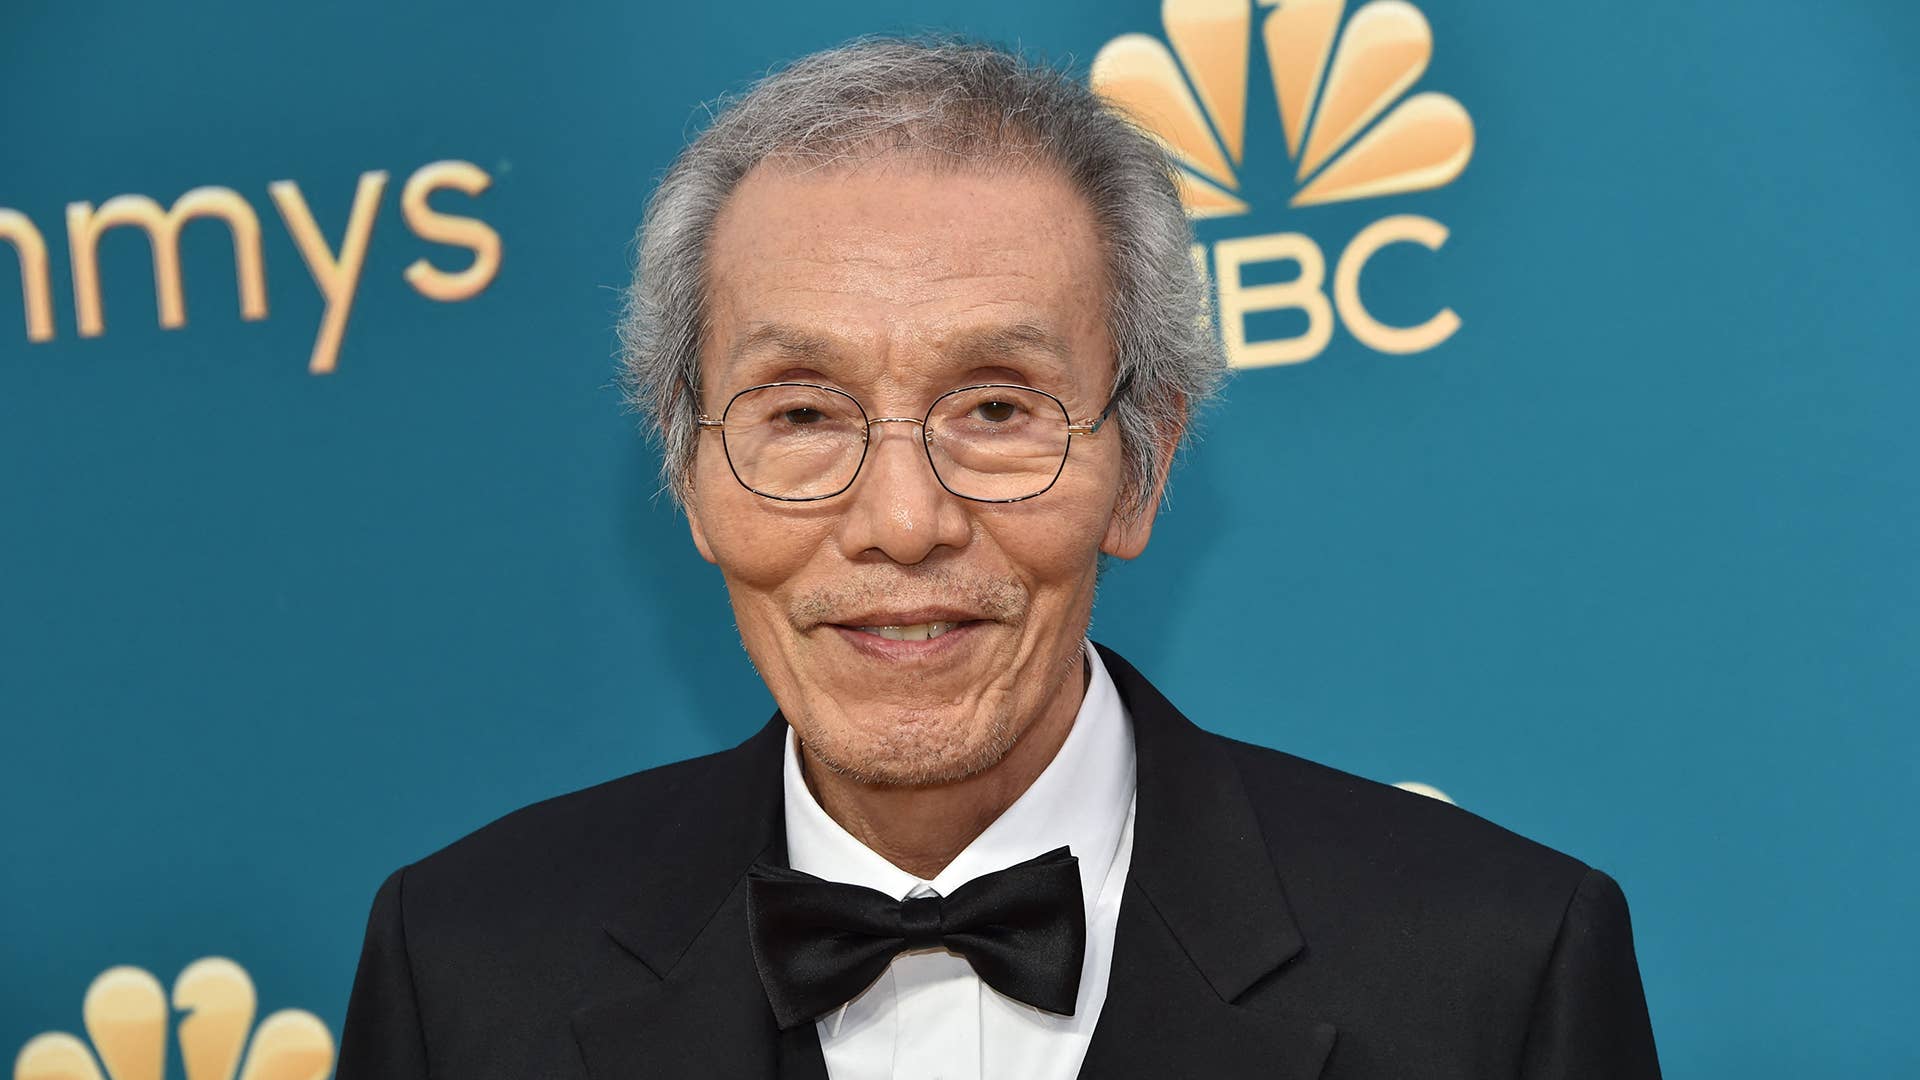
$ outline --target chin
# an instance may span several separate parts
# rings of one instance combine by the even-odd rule
[[[944,712],[913,711],[884,707],[872,710],[881,722],[859,722],[843,716],[828,720],[812,715],[794,725],[810,757],[828,770],[861,783],[892,786],[929,786],[957,781],[989,769],[1005,758],[1018,736],[1008,718],[996,714],[955,716]]]

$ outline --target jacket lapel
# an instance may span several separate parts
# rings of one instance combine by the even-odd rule
[[[1135,723],[1138,789],[1133,855],[1119,920],[1110,988],[1081,1073],[1099,1079],[1191,1075],[1316,1080],[1336,1039],[1333,1026],[1298,1013],[1278,973],[1304,946],[1237,772],[1219,740],[1195,728],[1129,664],[1101,646],[1101,655]],[[781,775],[786,724],[777,714],[764,730],[733,750],[684,767],[664,804],[677,808],[673,820],[649,824],[638,839],[649,879],[677,883],[671,894],[646,896],[604,921],[612,959],[572,1023],[583,1058],[594,1080],[697,1075],[828,1080],[813,1026],[779,1032],[753,962],[746,929],[744,873],[761,856],[785,865]]]
[[[1334,1026],[1297,1013],[1275,974],[1305,947],[1238,774],[1219,740],[1195,728],[1129,664],[1102,646],[1101,655],[1134,722],[1137,757],[1137,804],[1133,853],[1121,909],[1110,986],[1081,1075],[1088,1077],[1241,1076],[1309,1080],[1319,1076],[1336,1037]]]
[[[650,845],[643,857],[651,880],[675,883],[671,894],[645,896],[603,922],[610,943],[632,959],[601,980],[609,985],[573,1014],[574,1033],[590,1075],[598,1080],[702,1075],[827,1080],[813,1026],[779,1032],[754,963],[747,933],[745,872],[761,856],[786,864],[780,781],[786,722],[777,714],[765,729],[734,750],[706,760],[707,770],[691,769],[670,803],[680,809],[675,821],[659,823],[637,842]]]

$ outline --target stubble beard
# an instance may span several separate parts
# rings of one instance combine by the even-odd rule
[[[846,724],[823,723],[813,713],[791,720],[810,758],[832,773],[863,785],[921,787],[957,782],[989,770],[1005,759],[1022,737],[1050,709],[1078,664],[1084,664],[1084,652],[1077,637],[1076,645],[1058,665],[1025,725],[1016,723],[1016,707],[1005,699],[986,709],[984,727],[977,728],[964,717],[949,719],[931,710],[892,721],[878,734],[852,733]]]
[[[1083,621],[1072,647],[1058,665],[1047,665],[1039,674],[1048,681],[1024,724],[1014,694],[1001,694],[957,715],[949,708],[873,704],[873,712],[892,715],[875,726],[821,717],[822,710],[809,708],[788,717],[810,759],[835,775],[866,786],[926,787],[960,781],[989,770],[1005,759],[1025,733],[1050,708],[1081,657],[1086,627]],[[942,568],[913,576],[913,591],[925,590],[937,598],[964,597],[972,609],[1017,632],[1027,619],[1027,591],[1016,579],[983,580]],[[796,597],[788,610],[794,630],[803,631],[846,611],[857,610],[878,595],[900,600],[901,584],[895,581],[844,582]]]
[[[926,714],[892,722],[881,733],[851,732],[845,724],[821,723],[810,714],[795,724],[801,742],[813,761],[840,777],[868,786],[926,787],[955,782],[986,771],[1003,760],[1017,742],[1020,733],[1012,721],[1011,709],[1001,706],[988,710],[983,729],[976,731],[966,718],[949,718]]]

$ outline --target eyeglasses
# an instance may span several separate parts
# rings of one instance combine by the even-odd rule
[[[699,429],[720,431],[728,464],[739,483],[754,494],[779,501],[802,502],[828,499],[850,489],[865,459],[873,425],[890,423],[917,424],[933,474],[950,494],[973,501],[1010,504],[1048,492],[1063,472],[1074,435],[1095,437],[1109,419],[1127,385],[1124,378],[1097,419],[1075,423],[1058,397],[1032,387],[1002,382],[963,386],[938,396],[923,417],[868,417],[860,402],[844,391],[812,383],[778,382],[749,387],[732,396],[719,418],[698,415]]]

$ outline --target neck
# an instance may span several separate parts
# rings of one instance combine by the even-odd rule
[[[1071,672],[1037,719],[1021,734],[1007,754],[990,767],[965,778],[938,784],[905,786],[861,782],[821,766],[800,743],[802,771],[808,787],[826,814],[864,845],[899,868],[923,880],[932,880],[1028,789],[1058,754],[1078,713],[1090,675],[1082,653],[1077,674]]]

